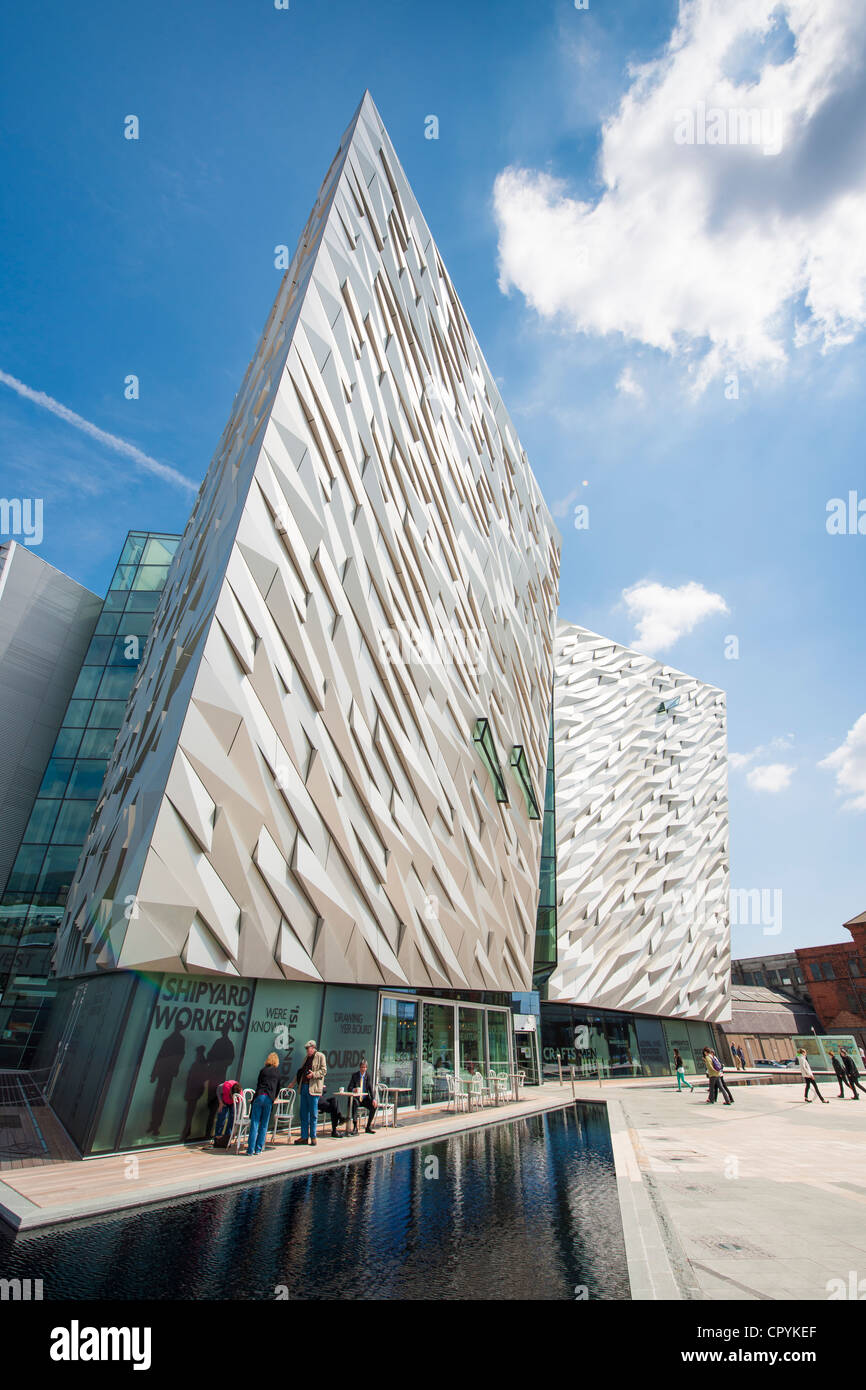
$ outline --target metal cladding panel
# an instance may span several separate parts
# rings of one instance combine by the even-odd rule
[[[375,107],[367,94],[341,144],[285,279],[173,563],[106,782],[101,806],[71,891],[57,956],[59,973],[126,967],[406,986],[508,990],[527,987],[531,977],[542,825],[531,820],[508,762],[512,745],[523,745],[537,797],[543,795],[560,541],[524,452]],[[499,803],[472,736],[476,719],[489,718],[509,786],[509,804]]]
[[[556,770],[558,916],[557,965],[549,981],[548,998],[676,1018],[718,1021],[728,1018],[730,961],[726,716],[724,692],[582,628],[562,621],[557,626],[554,709]]]
[[[100,597],[45,562],[25,545],[11,540],[0,546],[0,746],[3,750],[0,765],[0,893],[4,889],[70,697],[101,610]]]

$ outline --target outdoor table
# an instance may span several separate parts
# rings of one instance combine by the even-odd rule
[[[398,1095],[404,1093],[411,1094],[412,1088],[408,1087],[390,1086],[382,1085],[382,1089],[390,1095],[394,1095],[393,1110],[393,1126],[397,1127],[398,1105]]]
[[[336,1097],[346,1097],[348,1102],[358,1099],[359,1093],[357,1089],[350,1091],[342,1088],[338,1091],[332,1094]],[[351,1112],[351,1103],[347,1104],[347,1112],[345,1124],[346,1128],[346,1135],[348,1136],[350,1132]]]
[[[467,1107],[470,1111],[476,1108],[483,1108],[483,1094],[474,1081],[472,1077],[467,1077],[457,1082],[457,1084],[464,1087],[464,1092],[467,1097]],[[478,1101],[477,1105],[472,1102]]]

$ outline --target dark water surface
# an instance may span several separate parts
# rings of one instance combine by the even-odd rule
[[[197,1199],[189,1198],[127,1214],[16,1236],[0,1228],[0,1277],[43,1279],[44,1299],[273,1299],[280,1296],[328,1299],[627,1299],[630,1295],[605,1107],[578,1104],[562,1110],[492,1125],[434,1142],[289,1177],[279,1177]]]

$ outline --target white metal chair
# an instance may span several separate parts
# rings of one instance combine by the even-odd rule
[[[394,1124],[394,1104],[388,1098],[388,1088],[382,1083],[376,1083],[376,1097],[377,1107],[375,1111],[375,1121],[386,1127]]]
[[[474,1073],[468,1080],[466,1084],[470,1108],[474,1107],[479,1109],[483,1108],[486,1088],[482,1075],[479,1073]]]
[[[496,1103],[498,1104],[509,1101],[511,1090],[509,1076],[494,1072],[490,1072],[490,1083],[493,1090]]]
[[[287,1132],[290,1139],[292,1130],[295,1093],[294,1089],[283,1088],[279,1091],[277,1099],[272,1108],[272,1115],[269,1127],[270,1135],[268,1142],[272,1145],[276,1144],[278,1134]]]
[[[468,1108],[469,1098],[467,1093],[459,1079],[449,1072],[445,1076],[448,1093],[448,1107],[456,1112]]]
[[[250,1104],[253,1094],[253,1090],[245,1090],[233,1097],[233,1117],[232,1128],[228,1148],[235,1146],[239,1154],[241,1150],[241,1145],[244,1141],[249,1139],[250,1123]]]

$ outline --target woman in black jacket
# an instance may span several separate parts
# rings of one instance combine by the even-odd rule
[[[264,1147],[272,1106],[278,1095],[280,1087],[280,1060],[278,1055],[273,1052],[267,1056],[265,1064],[259,1074],[251,1108],[248,1155],[260,1154]]]

